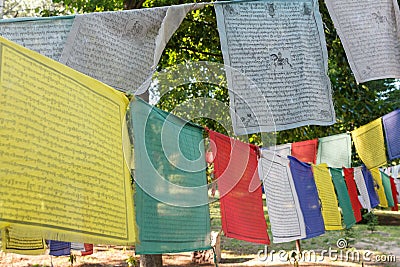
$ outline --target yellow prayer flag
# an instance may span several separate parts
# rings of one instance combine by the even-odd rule
[[[318,165],[312,165],[314,177],[322,207],[322,214],[326,230],[338,230],[343,229],[341,221],[341,216],[339,210],[338,203],[333,184],[332,179],[328,167],[327,163],[323,163]]]
[[[375,167],[379,167],[386,164],[386,152],[385,148],[383,131],[382,126],[382,122],[381,117],[375,120],[352,131],[352,136],[357,152],[361,159],[368,169],[371,169]]]
[[[379,203],[381,207],[388,207],[388,203],[384,189],[383,185],[382,180],[381,174],[379,168],[374,168],[369,171],[371,172],[375,185],[375,190],[377,193],[379,200],[380,203]]]
[[[41,234],[43,238],[54,240],[123,245],[135,244],[136,236],[133,197],[130,175],[123,152],[123,131],[128,100],[123,94],[100,82],[41,55],[0,37],[1,60],[0,65],[0,221],[1,227],[10,226],[20,228],[22,236],[34,231]]]

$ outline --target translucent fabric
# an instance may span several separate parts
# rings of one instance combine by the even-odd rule
[[[383,126],[385,131],[385,136],[388,153],[389,160],[393,160],[400,157],[400,141],[399,137],[400,125],[400,110],[396,110],[392,112],[383,116],[382,119]]]
[[[374,183],[374,187],[377,194],[378,195],[379,203],[380,206],[386,208],[388,207],[388,202],[385,193],[384,187],[383,187],[381,174],[379,168],[374,168],[369,171],[371,172]]]
[[[345,134],[340,134],[332,136],[320,138],[319,137],[318,141],[317,164],[324,163],[328,164],[329,167],[334,167],[338,168],[347,167],[351,167],[351,136],[347,133],[343,133]]]
[[[290,163],[290,167],[296,190],[299,200],[305,223],[306,231],[306,238],[310,238],[315,237],[321,235],[325,233],[325,229],[324,222],[321,211],[321,206],[318,194],[311,167],[309,164],[304,163],[300,161],[294,157],[288,156]]]
[[[324,221],[325,226],[325,230],[339,230],[343,229],[341,222],[341,216],[338,207],[338,203],[331,177],[327,164],[321,164],[317,165],[313,165],[312,168],[316,185],[317,187],[319,198],[321,202],[322,210],[322,214]]]
[[[352,206],[350,198],[342,172],[342,168],[330,168],[330,171],[333,183],[336,193],[339,205],[341,209],[344,225],[345,223],[346,228],[349,228],[356,223],[356,221],[352,207]]]
[[[361,159],[368,169],[381,166],[386,164],[386,152],[385,148],[383,131],[382,126],[382,122],[381,117],[371,122],[358,128],[351,133],[356,150]]]
[[[318,146],[318,139],[313,139],[315,140],[310,140],[292,143],[292,148],[291,155],[299,160],[303,162],[311,163],[315,164],[316,162]]]
[[[210,222],[207,189],[206,170],[204,151],[203,128],[179,118],[169,113],[154,107],[137,98],[132,101],[130,108],[133,129],[135,161],[135,201],[137,214],[136,218],[139,230],[139,242],[136,246],[136,254],[157,254],[210,249]]]
[[[343,171],[345,180],[351,203],[354,215],[356,222],[362,221],[362,217],[361,212],[362,206],[359,200],[358,196],[356,183],[354,179],[354,168],[343,168]]]
[[[258,147],[248,144],[242,142],[216,132],[210,130],[209,134],[210,140],[214,145],[212,146],[214,158],[214,173],[217,180],[220,197],[220,208],[221,212],[222,228],[226,236],[254,243],[266,244],[270,243],[263,209],[261,184],[258,174]],[[252,189],[252,183],[257,184]]]

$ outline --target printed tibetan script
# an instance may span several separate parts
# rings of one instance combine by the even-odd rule
[[[326,0],[327,7],[342,42],[351,68],[358,83],[379,79],[390,78],[400,78],[400,63],[399,18],[399,8],[396,0],[366,0],[362,1],[356,0]]]
[[[230,68],[226,71],[230,95],[231,109],[231,115],[235,133],[239,135],[258,132],[267,132],[284,130],[311,124],[320,125],[332,125],[335,121],[335,114],[332,102],[331,87],[327,72],[327,53],[320,14],[318,10],[317,2],[312,0],[272,1],[263,1],[219,3],[215,5],[223,55],[225,64],[243,74],[237,76]],[[255,84],[248,83],[247,78]]]

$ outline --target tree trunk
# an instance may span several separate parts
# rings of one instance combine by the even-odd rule
[[[162,254],[148,254],[144,255],[141,255],[140,258],[140,267],[160,267],[163,265],[162,262]]]

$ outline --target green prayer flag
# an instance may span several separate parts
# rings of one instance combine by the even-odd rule
[[[342,173],[342,169],[336,168],[330,168],[330,170],[334,186],[337,194],[339,206],[341,208],[343,217],[344,225],[345,223],[346,228],[349,228],[356,223],[356,221],[352,207],[352,206],[346,185],[343,174]]]
[[[203,128],[199,126],[181,119],[167,112],[163,111],[148,104],[139,98],[135,98],[130,105],[130,113],[133,130],[135,161],[135,193],[136,217],[139,233],[139,242],[136,246],[136,254],[159,254],[210,249],[210,220],[207,189],[206,170],[206,164],[204,154]]]
[[[389,207],[393,207],[395,205],[394,202],[391,187],[390,181],[390,177],[385,173],[381,171],[382,184],[383,184],[385,194],[388,204]]]

